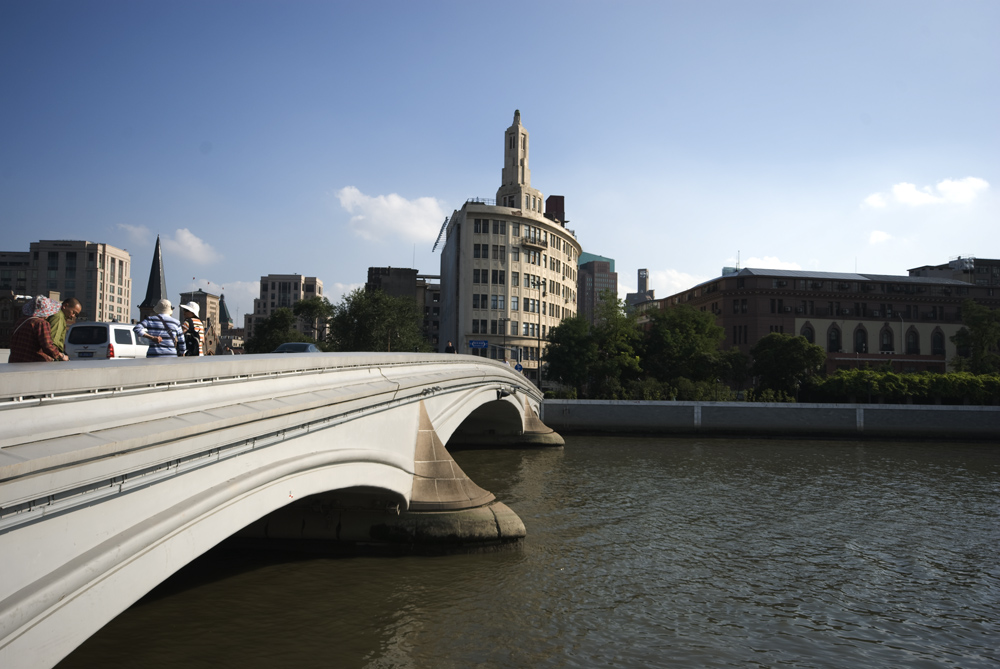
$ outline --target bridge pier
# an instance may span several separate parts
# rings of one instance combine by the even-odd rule
[[[449,453],[432,425],[425,406],[421,401],[415,450],[413,483],[408,508],[405,499],[392,496],[384,490],[373,488],[355,488],[314,495],[271,513],[237,534],[237,538],[280,541],[306,542],[310,548],[336,550],[357,546],[388,547],[408,550],[490,548],[514,543],[525,537],[526,531],[522,521],[511,509],[469,479]]]

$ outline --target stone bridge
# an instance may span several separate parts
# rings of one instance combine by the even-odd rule
[[[4,365],[0,373],[0,667],[52,666],[98,629],[184,565],[234,533],[275,541],[493,545],[523,538],[524,526],[513,512],[467,478],[445,449],[445,444],[491,445],[516,444],[561,445],[562,439],[538,421],[541,397],[535,385],[505,365],[470,356],[429,354],[300,354]]]

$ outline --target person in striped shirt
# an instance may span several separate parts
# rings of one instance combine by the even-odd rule
[[[183,356],[186,350],[180,322],[171,316],[173,309],[171,302],[166,299],[161,299],[154,308],[154,313],[134,326],[133,330],[138,338],[149,340],[149,347],[146,358]]]

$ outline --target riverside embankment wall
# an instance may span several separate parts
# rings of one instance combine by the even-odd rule
[[[1000,440],[1000,406],[949,406],[854,404],[782,404],[730,402],[613,401],[607,400],[546,400],[542,407],[542,421],[560,433],[702,434],[710,435],[899,438]]]

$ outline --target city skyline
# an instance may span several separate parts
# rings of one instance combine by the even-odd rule
[[[990,3],[633,3],[514,3],[509,19],[486,7],[457,4],[354,6],[221,1],[205,3],[6,3],[0,7],[0,71],[9,102],[1,110],[0,207],[5,251],[27,251],[31,241],[77,238],[127,249],[134,263],[132,305],[142,301],[155,238],[161,236],[169,295],[200,289],[225,295],[237,324],[251,307],[262,275],[292,273],[320,277],[331,300],[364,283],[368,266],[412,267],[427,275],[439,273],[439,255],[430,251],[443,221],[469,197],[491,198],[500,184],[504,131],[517,108],[532,139],[532,182],[546,195],[565,195],[567,217],[585,251],[616,259],[620,294],[636,291],[636,271],[648,267],[651,287],[661,297],[717,276],[723,266],[898,274],[959,255],[1000,258],[996,165],[1000,7]]]

